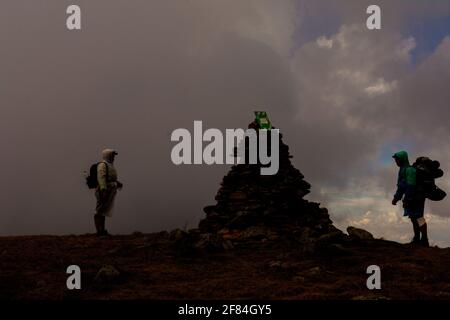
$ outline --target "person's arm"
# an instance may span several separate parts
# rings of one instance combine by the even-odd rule
[[[103,191],[107,189],[107,164],[103,162],[102,162],[98,164],[97,169],[97,177],[100,190]]]
[[[406,184],[403,180],[399,178],[398,181],[397,185],[397,189],[394,195],[394,197],[392,203],[394,205],[403,198],[404,193],[405,195]]]

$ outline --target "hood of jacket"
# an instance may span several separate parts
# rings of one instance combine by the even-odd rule
[[[104,149],[102,152],[102,159],[108,162],[112,163],[113,156],[119,154],[113,149]]]
[[[398,151],[400,152],[396,152],[393,156],[393,158],[395,158],[399,159],[401,166],[401,167],[410,166],[408,155],[409,154],[405,151]]]

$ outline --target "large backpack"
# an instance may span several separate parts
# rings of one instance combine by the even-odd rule
[[[446,192],[435,185],[435,179],[442,177],[444,173],[442,169],[440,169],[440,163],[427,157],[418,157],[412,166],[416,169],[416,183],[418,191],[424,195],[427,198],[433,201],[439,201],[443,200],[446,196]]]
[[[89,174],[86,178],[86,183],[89,189],[93,189],[97,188],[98,184],[98,181],[97,168],[100,163],[105,163],[106,165],[106,174],[108,177],[108,164],[107,166],[106,162],[98,162],[96,163],[91,165],[90,169],[89,170]]]

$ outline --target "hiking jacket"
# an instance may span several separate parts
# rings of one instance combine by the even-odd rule
[[[397,184],[397,189],[395,194],[394,199],[398,201],[403,198],[403,202],[407,204],[414,202],[416,189],[416,169],[410,165],[407,152],[405,151],[401,151],[394,154],[394,156],[400,160],[400,167],[398,175]]]
[[[101,190],[105,190],[110,189],[117,188],[118,183],[117,176],[117,172],[114,166],[113,167],[114,155],[119,154],[113,149],[104,149],[102,152],[102,156],[103,160],[97,165],[97,169],[98,189]]]
[[[98,164],[97,169],[97,175],[99,188],[100,190],[104,190],[117,187],[117,172],[115,168],[112,163],[110,163],[107,161],[103,161]]]

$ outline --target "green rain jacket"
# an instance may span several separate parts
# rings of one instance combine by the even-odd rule
[[[411,203],[414,201],[416,188],[416,169],[410,165],[408,157],[408,153],[405,151],[396,152],[393,157],[400,159],[400,168],[398,176],[397,185],[397,190],[393,198],[398,201],[402,199],[404,203]]]

